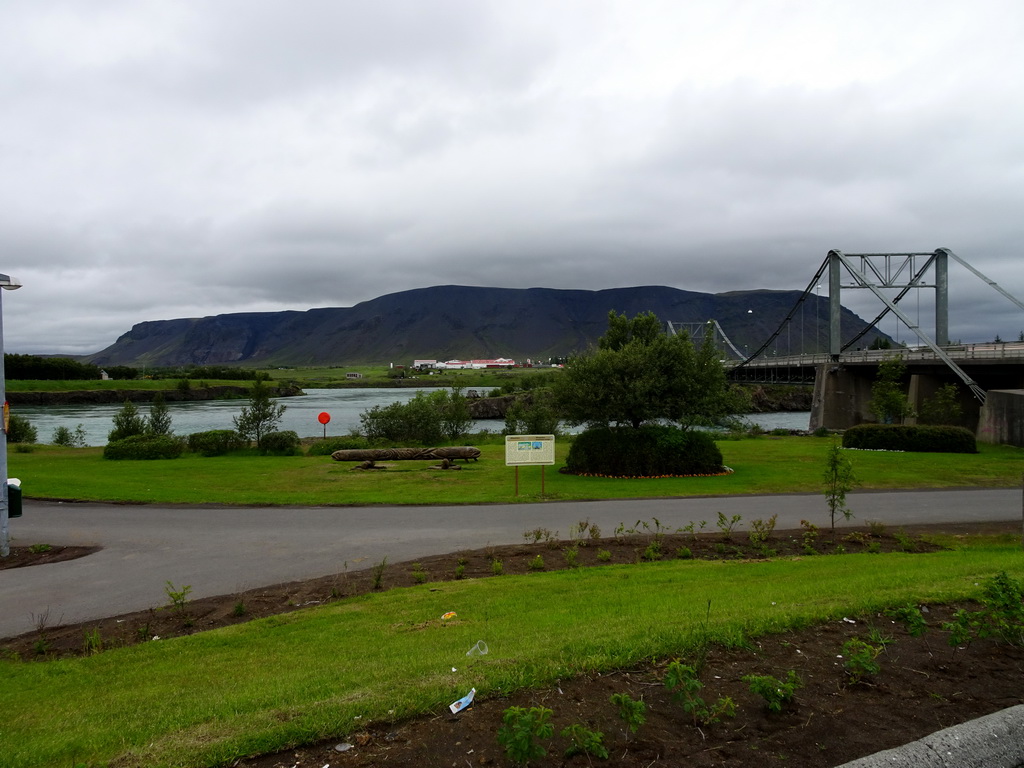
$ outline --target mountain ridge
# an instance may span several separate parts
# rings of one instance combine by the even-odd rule
[[[180,366],[226,364],[265,365],[321,365],[383,363],[409,364],[413,359],[491,358],[496,357],[541,360],[583,351],[605,333],[610,310],[631,316],[651,310],[662,322],[695,323],[716,319],[739,349],[754,350],[772,333],[796,302],[802,292],[766,289],[709,294],[662,286],[644,286],[590,290],[537,288],[517,289],[445,285],[391,293],[348,307],[237,313],[140,322],[102,351],[83,357],[99,365]],[[828,298],[807,297],[816,320],[802,329],[803,343],[816,338],[819,350],[827,341]],[[845,337],[860,331],[867,323],[844,307],[842,321]],[[805,351],[782,338],[777,354]],[[865,337],[865,344],[885,335],[873,331]]]

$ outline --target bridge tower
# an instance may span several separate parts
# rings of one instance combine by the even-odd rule
[[[835,361],[843,351],[840,326],[842,289],[864,288],[872,291],[887,307],[887,312],[893,312],[924,342],[945,346],[949,344],[948,299],[948,259],[952,254],[948,249],[940,248],[931,253],[897,253],[845,254],[837,249],[828,252],[829,293],[829,353]],[[915,322],[901,312],[896,304],[913,288],[935,288],[934,340],[929,339]],[[881,289],[901,289],[894,300],[882,293]],[[930,268],[934,268],[933,283],[925,283],[925,278]],[[853,282],[843,283],[843,267]]]
[[[932,252],[846,254],[838,250],[830,250],[827,257],[829,277],[829,352],[832,360],[837,363],[844,348],[841,342],[840,327],[841,295],[842,288],[864,288],[870,290],[887,308],[870,324],[874,326],[890,311],[908,328],[966,385],[980,403],[985,403],[985,392],[943,349],[950,344],[948,316],[948,261],[952,258],[1022,309],[1024,304],[947,248],[939,248]],[[934,339],[928,336],[919,325],[899,308],[898,303],[910,290],[917,288],[935,288],[935,312]],[[893,299],[883,293],[881,289],[900,289]],[[924,282],[929,270],[933,270],[933,283]],[[843,283],[844,270],[853,282]]]

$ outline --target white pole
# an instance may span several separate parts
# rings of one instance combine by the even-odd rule
[[[5,430],[0,445],[0,481],[3,485],[0,489],[0,557],[8,557],[10,553],[9,540],[9,502],[7,477],[8,473],[7,452],[7,435]],[[6,396],[3,342],[2,299],[0,299],[0,408],[6,401]],[[4,292],[0,290],[0,298]]]

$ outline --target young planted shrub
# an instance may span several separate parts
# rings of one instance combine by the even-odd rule
[[[618,714],[625,724],[629,733],[635,734],[646,721],[646,704],[641,700],[635,700],[627,693],[615,693],[610,696],[610,702],[618,708]]]
[[[848,676],[849,683],[856,684],[876,675],[880,670],[880,664],[876,661],[884,647],[871,644],[858,638],[852,638],[844,643],[842,648],[843,666]]]
[[[564,751],[564,756],[568,758],[580,754],[591,755],[600,759],[609,759],[609,753],[603,742],[604,734],[599,731],[590,730],[584,724],[577,723],[564,728],[561,732],[562,737],[570,740],[570,746]]]
[[[543,757],[547,754],[546,749],[536,740],[552,738],[554,727],[549,721],[553,711],[544,707],[532,707],[528,709],[522,707],[514,706],[504,710],[503,723],[497,734],[498,741],[504,747],[509,758],[515,765],[525,766],[531,760]]]
[[[730,697],[722,697],[713,703],[706,702],[699,694],[703,687],[695,668],[677,661],[672,661],[666,669],[664,683],[672,698],[681,703],[685,711],[694,718],[694,723],[700,725],[709,725],[720,722],[722,718],[735,716],[735,705]]]
[[[802,687],[802,682],[794,670],[789,670],[785,682],[770,675],[748,675],[743,677],[742,681],[748,684],[752,693],[759,695],[765,700],[766,707],[770,712],[777,713],[782,711],[783,705],[792,702],[796,690]]]
[[[954,621],[943,624],[943,629],[951,633],[949,644],[955,647],[969,642],[975,638],[994,638],[1015,647],[1024,647],[1024,585],[1004,572],[985,580],[979,600],[982,607],[977,611],[959,610],[954,616]]]
[[[173,437],[163,436],[137,435],[108,443],[104,449],[103,458],[113,460],[153,460],[178,458],[184,450],[183,442]]]
[[[187,444],[190,451],[209,457],[223,455],[246,447],[246,441],[238,433],[233,430],[222,429],[193,433],[187,437]]]

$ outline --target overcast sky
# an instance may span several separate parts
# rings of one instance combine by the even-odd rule
[[[0,0],[0,271],[19,278],[25,287],[2,295],[7,352],[95,353],[141,321],[255,311],[348,306],[391,292],[442,284],[596,289],[655,284],[705,292],[805,288],[830,248],[851,253],[949,248],[1024,301],[1024,4],[1016,0],[649,1],[329,0]],[[1024,313],[957,264],[951,265],[951,336],[966,340],[1015,339],[1024,326]],[[842,303],[871,318],[880,305],[851,290]]]

